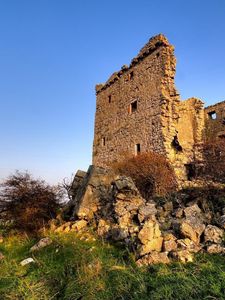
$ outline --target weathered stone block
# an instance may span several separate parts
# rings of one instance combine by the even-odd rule
[[[205,230],[204,233],[204,238],[206,242],[212,242],[216,244],[220,244],[222,241],[223,236],[224,234],[224,230],[221,229],[216,226],[210,225],[208,225]]]

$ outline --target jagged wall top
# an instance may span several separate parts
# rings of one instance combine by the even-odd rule
[[[120,71],[116,72],[114,72],[106,82],[105,84],[97,84],[96,87],[96,93],[98,93],[105,89],[119,79],[123,73],[127,71],[132,67],[137,64],[144,58],[152,53],[161,46],[172,47],[169,43],[166,37],[162,34],[159,34],[149,39],[148,43],[143,47],[135,58],[133,58],[129,66],[125,65],[123,65]]]

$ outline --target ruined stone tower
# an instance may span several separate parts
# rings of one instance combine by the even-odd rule
[[[93,164],[98,166],[107,167],[113,162],[118,160],[127,155],[132,154],[136,155],[140,152],[144,152],[153,151],[165,155],[172,164],[178,177],[182,180],[188,179],[193,161],[201,159],[201,143],[203,139],[203,132],[205,120],[203,102],[197,98],[192,98],[185,101],[181,101],[174,83],[176,60],[174,54],[174,48],[162,34],[160,34],[150,39],[148,43],[142,48],[137,56],[131,62],[129,66],[123,66],[120,71],[113,73],[106,83],[96,85],[96,91],[97,99],[96,103],[95,130],[93,149]]]

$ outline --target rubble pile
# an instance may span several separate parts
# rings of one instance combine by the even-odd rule
[[[225,206],[215,212],[211,208],[205,199],[194,198],[188,194],[182,193],[177,193],[170,199],[157,198],[147,201],[143,199],[131,178],[114,174],[112,171],[97,167],[91,166],[87,173],[79,171],[75,177],[72,188],[72,199],[68,204],[64,211],[64,219],[68,220],[62,226],[53,228],[56,231],[63,231],[67,232],[71,230],[79,231],[89,225],[96,229],[97,234],[107,240],[125,243],[135,255],[138,265],[146,265],[159,262],[167,263],[174,259],[184,262],[191,262],[193,259],[193,254],[199,252],[220,253],[225,253],[224,241],[225,217]]]

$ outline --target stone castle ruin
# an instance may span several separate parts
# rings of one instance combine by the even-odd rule
[[[174,84],[175,69],[176,61],[174,55],[174,49],[162,34],[152,38],[141,50],[137,57],[133,59],[129,67],[123,66],[121,70],[113,74],[106,83],[96,86],[97,100],[93,157],[93,165],[89,167],[87,172],[77,171],[70,189],[70,200],[64,210],[64,218],[67,222],[54,230],[68,232],[72,230],[79,231],[89,225],[104,239],[118,242],[127,247],[134,254],[137,265],[147,265],[160,262],[167,263],[175,259],[184,262],[193,260],[193,253],[201,252],[216,253],[225,253],[225,247],[223,239],[225,226],[225,209],[224,204],[218,205],[218,199],[224,199],[224,187],[207,190],[199,186],[188,191],[183,189],[172,194],[168,197],[153,197],[145,200],[131,178],[116,173],[109,165],[127,155],[137,155],[142,152],[152,151],[165,155],[174,167],[177,177],[181,183],[186,183],[194,169],[195,165],[204,161],[203,142],[216,137],[225,138],[225,101],[204,109],[203,102],[195,98],[191,98],[185,101],[181,101]]]
[[[96,85],[96,93],[97,97],[95,121],[95,131],[93,149],[93,165],[105,167],[127,155],[136,155],[141,152],[153,151],[165,155],[173,166],[178,178],[182,180],[189,178],[192,167],[195,161],[201,161],[202,157],[201,145],[204,140],[216,137],[225,138],[225,101],[204,109],[203,101],[193,97],[182,102],[176,89],[174,81],[176,68],[176,59],[174,55],[174,48],[162,34],[150,39],[148,43],[142,48],[137,56],[131,62],[129,66],[123,66],[120,71],[113,73],[106,83]]]

